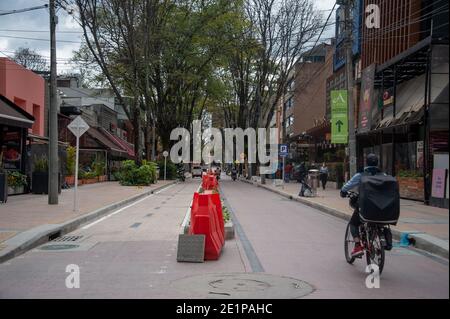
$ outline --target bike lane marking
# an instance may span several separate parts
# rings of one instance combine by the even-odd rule
[[[173,184],[163,189],[153,193],[139,200],[132,203],[113,212],[89,224],[82,227],[81,229],[84,230],[88,229],[93,226],[117,214],[129,208],[134,206],[139,203],[144,201],[153,196],[171,188],[178,184]]]

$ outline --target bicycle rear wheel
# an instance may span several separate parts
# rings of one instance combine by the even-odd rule
[[[380,276],[384,268],[385,258],[385,251],[383,243],[382,243],[379,231],[372,229],[370,232],[370,237],[368,240],[368,247],[366,247],[366,255],[367,265],[373,264],[377,265],[379,270]]]
[[[351,234],[350,229],[350,224],[348,224],[346,229],[345,236],[344,248],[345,252],[345,256],[346,260],[349,264],[353,264],[354,260],[355,262],[355,257],[352,257],[351,254],[354,244],[354,240]]]

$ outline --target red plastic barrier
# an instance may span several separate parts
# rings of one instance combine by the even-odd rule
[[[189,234],[205,234],[205,260],[217,260],[220,256],[224,241],[223,235],[220,229],[220,223],[218,219],[219,214],[215,205],[212,200],[212,194],[204,194],[194,193],[193,201],[191,211],[191,218]]]
[[[202,175],[202,188],[204,189],[208,189],[209,181],[208,175],[207,174],[203,174],[205,175]]]
[[[217,189],[218,187],[218,182],[216,176],[213,174],[206,174],[202,176],[202,187],[204,190],[208,190]]]
[[[222,245],[226,244],[225,243],[225,235],[224,222],[222,209],[222,205],[220,197],[221,196],[217,193],[211,195],[212,204],[215,205],[216,209],[215,210],[217,218],[219,231],[222,241]]]

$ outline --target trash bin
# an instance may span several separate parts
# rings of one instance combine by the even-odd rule
[[[308,183],[312,190],[313,196],[316,196],[317,192],[317,188],[319,187],[319,170],[315,169],[310,169],[308,172]]]

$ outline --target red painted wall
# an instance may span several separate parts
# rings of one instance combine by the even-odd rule
[[[35,122],[30,132],[40,136],[44,136],[44,116],[45,94],[45,82],[42,77],[27,69],[19,65],[7,58],[0,58],[0,94],[1,94],[35,117]]]

